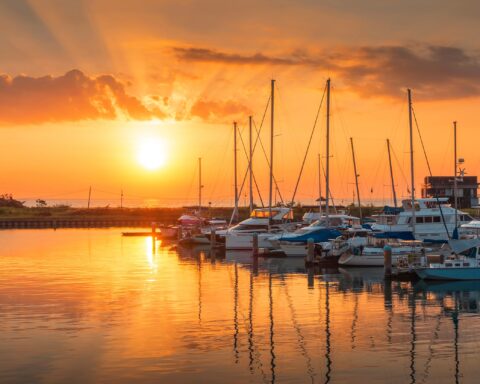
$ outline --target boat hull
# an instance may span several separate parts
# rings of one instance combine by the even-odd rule
[[[236,234],[230,233],[225,236],[225,246],[226,250],[253,250],[253,234]],[[270,234],[258,234],[258,247],[261,248],[274,249],[274,247],[268,239],[273,235]]]
[[[416,268],[415,271],[420,278],[426,280],[480,280],[480,267],[464,268],[450,268]]]

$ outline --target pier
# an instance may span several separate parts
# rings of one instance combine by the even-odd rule
[[[57,219],[30,219],[8,219],[0,220],[0,229],[38,229],[49,228],[53,229],[62,228],[97,228],[120,227],[135,227],[148,228],[152,226],[152,219]]]

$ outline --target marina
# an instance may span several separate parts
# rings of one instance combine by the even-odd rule
[[[423,2],[336,1],[98,0],[1,0],[0,5],[0,374],[0,384],[480,384],[480,158],[479,154],[480,52],[478,45],[480,3],[470,0]]]

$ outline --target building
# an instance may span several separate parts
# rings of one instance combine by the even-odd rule
[[[424,180],[424,184],[422,188],[422,197],[426,198],[429,197],[448,197],[450,203],[454,206],[454,176],[427,176]],[[458,177],[457,182],[457,203],[459,209],[468,208],[478,206],[478,201],[477,192],[478,186],[477,176],[464,176],[462,177]]]

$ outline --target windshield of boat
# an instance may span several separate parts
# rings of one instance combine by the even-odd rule
[[[329,217],[328,224],[328,226],[333,227],[344,227],[356,225],[360,225],[360,220],[356,218],[346,217]],[[322,217],[322,218],[312,223],[311,226],[327,226],[327,221],[326,217]]]
[[[268,229],[268,225],[263,225],[243,224],[239,224],[231,228],[231,230],[240,231],[245,231],[249,230],[250,231],[267,230]]]

